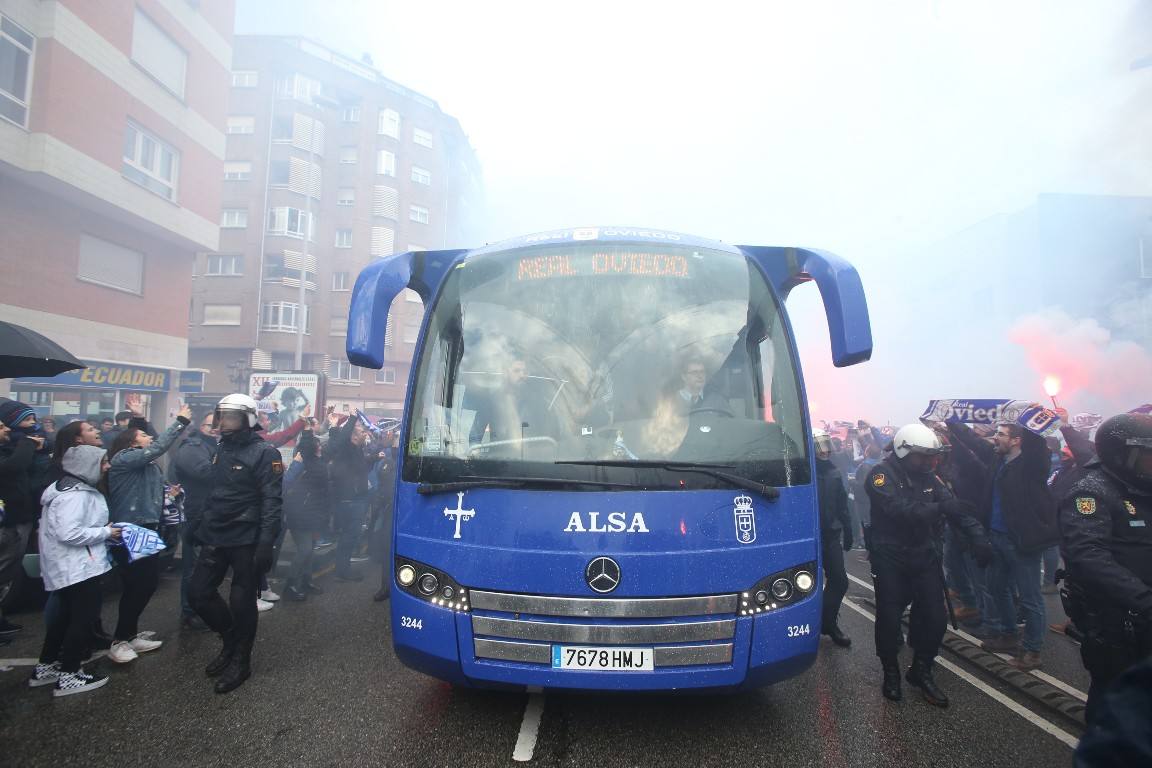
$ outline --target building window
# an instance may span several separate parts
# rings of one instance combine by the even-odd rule
[[[347,315],[335,315],[330,318],[330,335],[335,336],[345,336],[347,333],[348,323],[348,319]]]
[[[80,237],[78,268],[77,276],[81,281],[93,283],[142,296],[144,255],[140,252],[85,234]]]
[[[350,276],[348,272],[344,271],[332,272],[332,291],[345,292],[350,290]]]
[[[278,93],[281,97],[294,99],[311,104],[313,96],[319,95],[322,91],[322,84],[316,80],[297,73],[284,78],[279,82]]]
[[[207,266],[204,274],[207,276],[234,276],[243,274],[243,255],[228,255],[212,254],[207,256]]]
[[[292,117],[288,116],[274,116],[272,120],[271,131],[271,137],[272,141],[282,143],[291,141],[293,137],[294,122]]]
[[[362,368],[353,365],[345,360],[335,359],[330,361],[329,372],[329,377],[334,380],[359,383],[361,379]]]
[[[308,224],[307,231],[310,240],[314,239],[315,219],[314,214],[307,214],[302,210],[290,207],[277,207],[269,210],[268,232],[302,238],[304,234],[306,221]]]
[[[241,305],[204,304],[203,325],[233,326],[237,326],[241,324],[242,311]]]
[[[373,188],[372,211],[373,216],[381,216],[396,219],[398,218],[399,195],[398,191],[394,188],[382,185],[378,185]]]
[[[262,277],[265,282],[273,282],[288,285],[299,285],[301,263],[304,263],[302,254],[288,250],[277,253],[266,253],[263,266],[263,273]],[[316,270],[315,258],[311,255],[305,266],[304,278],[307,290],[315,290]]]
[[[29,80],[32,68],[31,63],[34,45],[34,37],[7,17],[0,14],[0,116],[22,127],[26,127],[28,114]]]
[[[377,155],[377,166],[376,170],[377,174],[395,177],[396,173],[396,159],[394,153],[387,150],[378,150]]]
[[[427,224],[429,223],[430,216],[429,209],[425,207],[416,205],[410,205],[409,218],[410,220],[418,223]]]
[[[220,226],[223,228],[244,228],[248,226],[248,209],[224,209],[222,213]]]
[[[358,123],[360,120],[361,109],[360,105],[352,105],[343,107],[342,112],[342,121],[346,123]]]
[[[272,332],[297,332],[297,318],[299,305],[292,302],[268,302],[263,305],[261,319],[261,330]],[[303,312],[305,333],[310,333],[310,326],[309,307],[305,306]]]
[[[413,143],[430,148],[433,148],[433,134],[429,131],[417,128],[413,128]]]
[[[175,200],[180,158],[178,151],[130,121],[126,130],[123,154],[122,173],[128,179],[169,200]]]
[[[404,329],[403,340],[407,343],[416,343],[419,335],[419,325],[406,325]]]
[[[246,161],[229,161],[224,163],[224,179],[230,181],[246,181],[250,179],[251,175],[251,163]]]
[[[399,138],[400,126],[400,116],[397,111],[390,109],[384,109],[379,111],[378,120],[378,134],[389,136],[393,138]]]
[[[431,173],[426,169],[417,166],[413,166],[411,170],[411,180],[416,183],[427,185],[431,185]]]
[[[226,124],[226,132],[229,134],[253,134],[255,131],[255,120],[254,116],[228,116]]]
[[[393,331],[394,325],[392,316],[390,313],[387,318],[386,323],[385,346],[389,347],[393,346]]]
[[[380,368],[376,373],[375,380],[377,384],[386,384],[390,385],[396,383],[396,369],[391,367]]]
[[[422,300],[417,292],[411,289],[406,288],[403,292],[404,297],[407,302],[421,304]]]
[[[355,203],[355,188],[339,188],[337,191],[337,199],[336,204],[339,206],[353,206]]]
[[[370,251],[370,255],[379,257],[391,255],[394,251],[395,237],[395,232],[391,227],[373,226],[371,230]]]
[[[272,186],[287,186],[290,179],[290,167],[288,161],[272,161],[269,168],[269,184]]]
[[[180,98],[184,98],[187,55],[165,32],[138,8],[136,8],[132,36],[132,60],[152,76],[162,85]]]
[[[232,71],[232,86],[238,88],[255,88],[258,84],[258,71]]]
[[[340,248],[352,248],[352,229],[336,229],[335,247]]]
[[[339,163],[344,164],[356,164],[358,161],[358,147],[354,146],[344,146],[340,147],[338,157]]]

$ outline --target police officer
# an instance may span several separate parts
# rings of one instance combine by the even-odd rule
[[[848,507],[848,499],[840,470],[832,462],[832,441],[828,433],[822,430],[815,430],[813,434],[816,459],[816,483],[819,508],[822,545],[822,561],[825,579],[822,607],[822,634],[827,635],[838,647],[849,648],[852,640],[838,627],[838,614],[843,598],[847,591],[848,581],[844,561],[844,552],[851,550],[853,542],[852,522]]]
[[[871,504],[870,557],[877,607],[874,642],[884,671],[882,693],[888,700],[899,701],[902,697],[898,658],[904,610],[911,604],[908,640],[915,656],[905,678],[933,705],[946,707],[950,701],[933,679],[933,664],[946,628],[945,593],[942,566],[942,536],[945,520],[967,541],[978,562],[988,563],[993,553],[983,529],[974,516],[975,506],[954,497],[934,471],[943,447],[935,432],[919,423],[902,427],[893,438],[893,452],[869,472],[865,487]]]
[[[1124,414],[1110,418],[1099,427],[1095,439],[1097,458],[1085,464],[1085,474],[1059,505],[1063,555],[1067,571],[1067,583],[1063,592],[1066,611],[1082,634],[1081,657],[1091,677],[1086,718],[1091,726],[1104,688],[1130,666],[1152,653],[1152,415]]]
[[[224,694],[240,686],[250,675],[250,658],[257,627],[257,596],[261,576],[271,568],[274,546],[281,527],[281,489],[283,470],[281,454],[257,435],[257,403],[248,395],[232,394],[219,401],[215,413],[215,424],[221,439],[214,455],[211,484],[201,519],[192,521],[193,535],[201,546],[189,588],[190,602],[202,619],[224,641],[220,653],[205,669],[207,676],[216,677],[215,692]],[[229,569],[232,573],[229,600],[225,602],[217,591]]]

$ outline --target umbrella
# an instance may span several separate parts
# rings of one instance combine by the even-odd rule
[[[31,377],[51,377],[69,370],[84,368],[87,366],[62,347],[46,337],[25,327],[6,322],[0,321],[0,378]]]

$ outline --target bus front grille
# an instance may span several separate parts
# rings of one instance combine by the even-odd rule
[[[553,644],[612,646],[642,645],[652,647],[654,667],[672,667],[727,664],[732,663],[738,596],[734,594],[679,598],[593,599],[538,596],[470,590],[475,658],[533,664],[551,664]]]

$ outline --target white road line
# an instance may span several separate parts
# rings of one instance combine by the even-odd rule
[[[1030,670],[1030,674],[1073,697],[1083,702],[1087,702],[1087,694],[1071,685],[1057,678],[1038,670]],[[978,647],[982,644],[980,639],[962,630],[958,630],[948,626],[947,631],[962,638],[968,642]],[[874,593],[874,586],[851,574],[847,574],[849,579]],[[1007,661],[1011,659],[1010,655],[1001,653],[996,655],[1003,660]]]
[[[5,668],[35,666],[38,662],[38,658],[13,658],[11,659],[0,659],[0,668],[4,668],[4,672],[8,670]]]
[[[1058,739],[1074,750],[1077,745],[1079,739],[1000,692],[989,686],[954,664],[942,658],[937,658],[936,663],[970,684],[1042,730]],[[857,605],[851,600],[846,599],[843,604],[862,615],[871,621],[875,623],[875,616]]]
[[[538,692],[530,693],[513,755],[513,761],[526,762],[532,759],[542,716],[544,698],[542,694]]]

